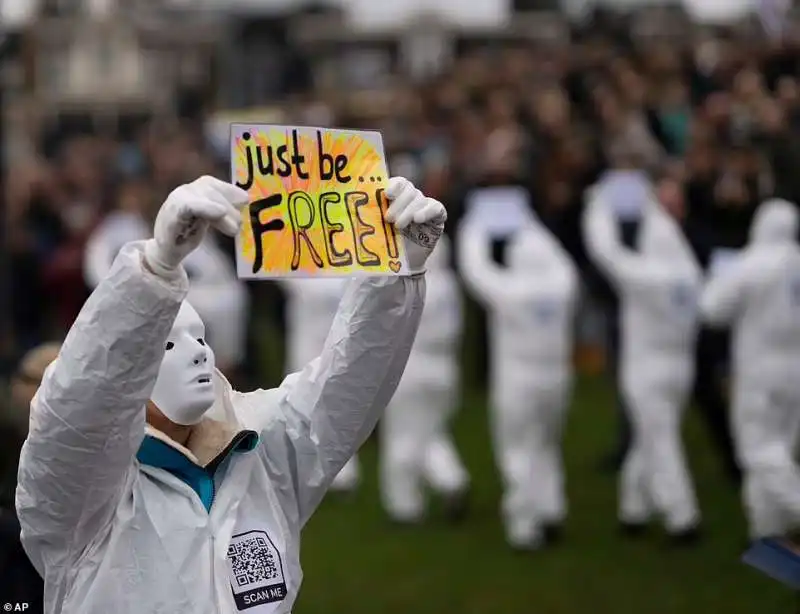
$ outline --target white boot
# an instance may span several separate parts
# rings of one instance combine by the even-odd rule
[[[469,490],[470,477],[449,437],[439,435],[433,439],[426,449],[423,465],[423,474],[430,487],[436,492],[446,496],[459,495]]]
[[[539,549],[544,543],[544,536],[540,526],[533,518],[516,517],[518,518],[507,518],[505,522],[506,539],[508,544],[515,550],[533,551]]]

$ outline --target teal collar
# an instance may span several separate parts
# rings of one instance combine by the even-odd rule
[[[181,480],[192,488],[198,495],[207,511],[211,508],[215,494],[214,478],[217,471],[222,464],[235,454],[249,452],[255,449],[260,439],[255,431],[241,431],[205,468],[197,465],[179,450],[155,437],[146,435],[140,446],[136,456],[139,463],[165,470]]]

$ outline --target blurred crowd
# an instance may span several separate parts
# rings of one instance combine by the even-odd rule
[[[771,39],[716,28],[682,39],[636,38],[626,16],[600,13],[584,27],[574,27],[569,44],[491,44],[466,46],[440,73],[417,82],[397,75],[379,96],[371,93],[360,105],[342,104],[340,97],[313,89],[301,51],[293,50],[295,74],[285,102],[283,122],[377,128],[384,136],[393,173],[407,175],[450,208],[450,229],[456,228],[470,191],[489,186],[518,186],[528,194],[528,204],[563,243],[583,273],[592,295],[611,300],[605,284],[588,263],[578,227],[586,189],[609,169],[638,168],[656,180],[660,200],[681,221],[701,263],[706,264],[713,248],[743,246],[755,205],[771,195],[797,202],[800,188],[794,168],[800,152],[796,131],[800,98],[797,80],[798,44],[790,37]],[[228,176],[227,147],[215,139],[206,121],[215,106],[195,91],[196,100],[176,118],[123,117],[112,130],[103,130],[81,116],[62,117],[34,132],[33,156],[9,157],[7,174],[5,224],[9,278],[4,293],[14,299],[1,337],[6,374],[26,349],[64,334],[90,290],[84,275],[84,249],[93,230],[110,211],[138,211],[149,224],[158,205],[175,185],[204,173]],[[261,286],[249,290],[263,295],[275,320],[283,318],[279,291]],[[232,260],[231,245],[221,246]]]
[[[394,87],[385,117],[375,118],[332,103],[312,90],[295,93],[288,120],[381,129],[388,144],[391,167],[416,179],[426,191],[449,205],[453,228],[468,191],[491,185],[517,185],[528,191],[530,206],[563,243],[582,269],[587,264],[578,227],[585,191],[607,168],[641,168],[657,180],[661,200],[682,222],[702,262],[714,246],[741,247],[756,203],[773,194],[797,202],[800,188],[794,169],[800,152],[796,131],[800,98],[797,77],[798,48],[793,42],[753,41],[717,31],[679,45],[679,41],[636,41],[628,37],[619,17],[574,33],[572,44],[560,46],[513,45],[505,48],[484,47],[466,51],[441,73],[420,83],[400,82]],[[6,223],[7,245],[12,257],[10,293],[14,298],[6,344],[22,350],[59,334],[71,322],[87,294],[81,254],[92,231],[108,211],[136,208],[149,218],[167,193],[181,182],[206,172],[227,176],[225,154],[210,148],[201,113],[165,122],[134,117],[112,135],[64,121],[39,137],[34,160],[8,160]]]
[[[588,189],[613,171],[633,171],[653,180],[660,204],[679,222],[701,265],[706,268],[715,249],[744,247],[756,206],[771,197],[800,203],[800,82],[800,40],[754,36],[716,28],[684,39],[635,38],[625,16],[598,13],[588,27],[575,27],[567,44],[474,45],[464,49],[438,73],[420,80],[396,78],[381,98],[382,113],[370,105],[355,108],[312,88],[310,78],[287,96],[283,122],[378,129],[383,133],[392,174],[405,176],[449,208],[451,241],[457,243],[456,229],[472,193],[487,187],[516,187],[524,192],[526,204],[555,236],[580,270],[584,298],[607,316],[611,366],[614,362],[616,298],[606,279],[588,259],[580,227]],[[74,117],[64,117],[36,133],[30,157],[6,160],[4,224],[7,275],[2,292],[10,299],[10,313],[2,317],[3,376],[12,376],[25,352],[46,341],[60,341],[96,282],[90,278],[87,247],[100,231],[114,235],[106,223],[109,216],[132,216],[149,229],[158,207],[173,188],[202,174],[229,176],[226,147],[213,139],[207,121],[213,101],[202,101],[179,118],[125,117],[111,131]],[[733,475],[737,472],[726,427],[724,386],[725,338],[701,333],[697,399],[705,407]],[[237,307],[248,326],[272,330],[280,338],[284,325],[283,294],[279,286],[260,282],[246,287],[250,298]],[[231,351],[228,367],[244,383],[275,384],[281,372],[265,373],[264,354],[250,335]],[[212,289],[233,279],[233,243],[217,236],[211,251],[221,273],[218,279],[206,280]],[[506,259],[502,237],[493,245],[493,256],[501,266]],[[108,238],[107,261],[122,245]],[[622,450],[627,436],[622,427]]]
[[[530,193],[530,204],[544,222],[560,238],[578,263],[586,262],[577,229],[585,191],[608,168],[641,168],[658,181],[661,201],[683,222],[702,260],[714,246],[741,247],[756,203],[773,194],[797,201],[798,187],[793,173],[798,147],[792,131],[798,119],[797,50],[785,44],[759,46],[722,37],[711,37],[683,47],[673,42],[639,46],[595,26],[578,42],[559,50],[512,49],[496,57],[471,54],[458,60],[454,69],[410,96],[407,113],[397,118],[410,141],[405,148],[422,168],[427,188],[455,208],[461,200],[458,196],[478,185],[522,184]]]

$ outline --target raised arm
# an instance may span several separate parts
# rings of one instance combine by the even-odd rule
[[[245,425],[261,432],[266,456],[281,463],[278,473],[292,476],[292,497],[295,501],[301,527],[319,504],[334,477],[365,441],[374,428],[400,381],[416,334],[424,304],[425,277],[418,275],[410,277],[358,279],[350,283],[343,297],[321,354],[301,371],[288,376],[277,390],[260,390],[246,394],[238,393],[235,403]],[[282,434],[273,440],[275,433]]]
[[[211,222],[230,233],[238,229],[238,212],[229,201],[248,197],[239,189],[208,177],[175,190],[165,202],[156,221],[155,238],[123,247],[111,270],[90,296],[68,334],[57,359],[49,366],[31,405],[30,431],[21,454],[16,504],[22,529],[23,545],[40,573],[68,573],[69,566],[102,531],[112,517],[117,502],[131,478],[134,456],[144,435],[145,407],[155,384],[168,335],[189,285],[180,263],[195,246]]]
[[[490,305],[504,295],[507,290],[507,277],[501,268],[493,261],[491,253],[491,244],[489,238],[476,223],[464,222],[458,229],[459,237],[457,243],[458,268],[466,285],[479,301],[485,305]]]
[[[404,232],[411,275],[406,277],[381,277],[352,280],[347,287],[321,354],[300,372],[288,376],[278,389],[235,394],[235,407],[244,425],[261,432],[263,452],[276,480],[287,487],[277,488],[287,513],[294,514],[300,526],[304,525],[319,504],[336,474],[367,439],[395,391],[402,375],[418,328],[424,304],[426,281],[423,270],[425,260],[441,234],[446,214],[441,204],[425,197],[407,181],[399,187],[394,179],[386,193],[394,198],[396,226],[406,229],[410,221],[413,232]]]
[[[610,277],[613,284],[624,284],[635,276],[637,272],[637,256],[633,255],[621,242],[613,214],[607,204],[598,198],[593,198],[588,202],[583,215],[582,224],[582,230],[587,252],[597,267]]]
[[[130,244],[123,249],[109,273],[90,296],[70,330],[55,362],[50,365],[31,405],[30,432],[22,450],[16,499],[24,546],[39,572],[73,560],[110,519],[144,433],[145,416],[144,407],[156,379],[165,341],[189,284],[184,275],[168,281],[149,272],[143,265],[142,244]]]
[[[548,230],[542,227],[539,231],[544,234],[546,241],[550,244],[552,251],[552,256],[557,266],[552,267],[553,273],[558,281],[569,289],[570,295],[574,300],[579,290],[580,276],[572,257],[559,240]]]
[[[741,261],[732,263],[709,278],[701,294],[700,303],[701,316],[709,325],[722,328],[731,324],[741,309],[744,300],[749,276],[748,272],[752,267],[748,267],[747,256],[743,256]]]

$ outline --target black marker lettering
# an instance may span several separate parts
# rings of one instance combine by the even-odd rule
[[[295,167],[298,177],[302,179],[308,179],[309,176],[303,165],[305,164],[305,157],[300,152],[298,138],[298,130],[292,130],[293,151],[291,160]]]
[[[375,234],[375,228],[365,222],[360,216],[359,209],[369,203],[369,196],[364,192],[350,192],[345,195],[345,201],[347,212],[351,222],[357,260],[360,265],[365,267],[374,266],[380,266],[381,262],[379,256],[365,247],[363,240],[364,238]]]
[[[307,232],[312,227],[315,217],[314,208],[314,204],[309,195],[301,191],[295,191],[289,195],[288,204],[289,214],[293,232],[293,243],[294,247],[291,268],[294,271],[299,269],[302,246],[301,239],[305,241],[309,249],[311,257],[314,262],[319,268],[323,268],[324,264],[322,259],[317,252]],[[299,225],[297,218],[297,207],[300,200],[307,206],[309,213],[309,221],[303,226]]]
[[[334,171],[334,162],[332,156],[324,152],[323,147],[322,135],[320,131],[316,131],[320,178],[323,182],[332,178]]]
[[[248,132],[242,133],[242,139],[245,143],[245,154],[247,170],[246,181],[242,182],[237,180],[235,185],[248,191],[253,185],[256,174],[256,165],[261,176],[277,175],[284,178],[290,177],[294,171],[300,179],[308,179],[309,175],[304,167],[305,157],[299,152],[299,144],[297,131],[293,129],[291,151],[288,144],[281,145],[274,149],[271,144],[264,147],[251,144],[252,135]],[[340,172],[346,166],[347,160],[346,156],[337,156],[335,160],[332,156],[326,154],[326,160],[330,165],[330,171],[326,178],[330,179],[335,173],[338,179]],[[319,146],[322,152],[321,133],[317,133],[320,135]],[[324,168],[324,162],[320,161],[321,168]]]
[[[280,206],[282,202],[282,194],[275,194],[268,197],[255,201],[249,205],[251,227],[253,234],[255,249],[255,256],[253,266],[253,273],[256,274],[263,266],[263,251],[262,238],[265,233],[273,231],[282,231],[285,227],[285,222],[281,219],[273,219],[263,224],[260,218],[261,211]]]
[[[267,146],[265,151],[263,147],[257,147],[257,158],[259,171],[262,176],[268,176],[274,174],[274,169],[272,153],[272,146]],[[268,160],[265,165],[263,158],[265,152]]]
[[[277,149],[277,156],[280,163],[280,167],[277,171],[277,174],[282,177],[289,177],[292,173],[292,169],[287,156],[288,152],[288,147],[285,145],[280,145]]]
[[[343,174],[348,162],[347,156],[343,154],[338,154],[334,159],[334,156],[324,151],[323,146],[323,140],[321,131],[317,131],[317,145],[319,164],[320,177],[324,182],[331,179],[335,176],[338,183],[348,183],[352,178],[348,175]]]
[[[376,202],[378,203],[381,216],[384,235],[388,256],[393,259],[399,258],[399,250],[395,233],[391,225],[386,218],[386,212],[388,211],[389,203],[383,188],[379,188],[376,192]]]
[[[244,182],[236,181],[236,185],[242,189],[248,190],[252,187],[254,179],[254,170],[252,152],[251,147],[247,144],[250,140],[251,136],[249,132],[243,132],[242,139],[246,144],[245,149],[247,164],[247,180]]]
[[[344,184],[349,183],[352,178],[348,175],[342,173],[346,168],[348,161],[347,155],[342,154],[336,155],[335,164],[335,169],[337,181]]]
[[[341,203],[341,195],[336,192],[327,192],[320,195],[319,203],[320,215],[325,237],[325,245],[326,251],[330,265],[334,267],[341,267],[348,266],[353,264],[353,256],[350,250],[346,249],[339,251],[335,248],[334,236],[344,231],[344,224],[329,221],[328,206],[332,204],[337,204]]]

